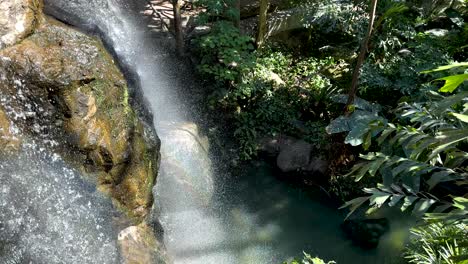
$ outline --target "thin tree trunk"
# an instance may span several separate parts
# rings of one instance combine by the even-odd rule
[[[241,3],[240,5],[240,0],[233,0],[235,1],[234,4],[234,9],[235,7],[237,14],[236,12],[236,16],[234,20],[234,25],[238,28],[240,28],[240,9]]]
[[[180,0],[172,0],[173,9],[174,21],[175,40],[176,44],[176,51],[178,55],[182,56],[184,53],[184,42],[182,26],[181,13]]]
[[[258,32],[256,42],[257,48],[260,48],[264,42],[267,29],[267,16],[268,12],[269,0],[260,0],[260,9],[258,25]]]
[[[353,103],[356,96],[357,91],[357,87],[360,74],[360,71],[366,55],[368,47],[368,44],[372,34],[373,26],[375,18],[376,9],[378,0],[372,0],[370,9],[369,13],[370,17],[369,21],[368,30],[366,36],[361,44],[361,48],[354,71],[352,79],[351,87],[350,89],[347,103],[345,107],[345,113],[348,114],[351,112],[351,106]]]

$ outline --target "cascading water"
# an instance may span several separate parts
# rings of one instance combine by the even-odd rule
[[[350,241],[345,239],[338,229],[343,217],[337,211],[310,199],[268,176],[267,171],[261,168],[255,168],[245,177],[234,179],[214,173],[206,140],[199,135],[192,105],[183,102],[184,93],[190,93],[193,82],[184,64],[174,59],[169,51],[173,48],[166,38],[160,38],[148,29],[146,20],[141,13],[147,1],[105,0],[46,0],[46,10],[55,17],[86,30],[99,32],[120,61],[138,76],[142,90],[154,114],[154,123],[162,142],[161,152],[162,156],[160,174],[154,192],[156,205],[152,212],[157,215],[165,231],[165,244],[175,263],[218,263],[279,263],[289,257],[302,255],[302,250],[344,263],[391,263],[388,250],[392,250],[392,239],[399,229],[394,228],[375,251],[362,251],[352,246]]]
[[[22,153],[14,160],[6,160],[0,164],[0,264],[36,263],[119,263],[116,239],[117,233],[112,226],[113,216],[119,215],[113,208],[112,203],[95,189],[93,185],[82,180],[80,175],[66,166],[59,156],[49,153],[45,148],[34,142],[24,143]]]
[[[84,180],[79,173],[68,167],[61,157],[51,150],[59,144],[44,133],[33,141],[25,136],[19,127],[11,126],[12,138],[21,138],[22,142],[20,153],[12,158],[2,156],[0,164],[0,264],[35,263],[117,263],[119,259],[116,238],[118,233],[112,224],[115,217],[119,217],[120,213],[114,209],[110,199],[104,196],[90,183]],[[16,96],[10,97],[0,94],[0,101],[11,118],[16,121],[40,114],[47,115],[47,109],[43,109],[29,103],[24,103],[28,87],[18,78],[14,83],[17,92]],[[36,131],[41,132],[46,131],[48,127],[43,127],[38,121],[29,125]],[[10,106],[16,102],[25,105],[25,112],[17,112]],[[4,78],[1,73],[0,78]]]

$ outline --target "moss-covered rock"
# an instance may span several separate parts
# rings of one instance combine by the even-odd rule
[[[142,219],[147,213],[152,203],[151,189],[155,182],[159,159],[159,142],[157,138],[147,136],[150,128],[130,106],[128,88],[124,77],[115,63],[100,41],[42,15],[40,11],[34,11],[35,16],[29,20],[31,25],[23,37],[18,37],[8,42],[9,46],[0,51],[0,88],[2,100],[1,104],[10,109],[12,113],[27,113],[23,117],[13,120],[21,132],[38,137],[45,137],[58,142],[57,150],[84,172],[97,178],[98,188],[110,194],[118,205],[130,215]],[[35,10],[41,6],[39,1],[26,1],[24,9]],[[7,131],[6,115],[0,115],[3,131]],[[0,35],[2,40],[8,38],[8,33],[2,31]],[[18,1],[6,1],[13,5]]]

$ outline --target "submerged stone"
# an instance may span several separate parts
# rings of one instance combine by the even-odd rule
[[[373,248],[377,247],[381,236],[385,233],[390,229],[389,221],[383,217],[378,219],[362,219],[346,220],[341,226],[343,230],[348,236],[354,242],[359,246],[365,248]]]

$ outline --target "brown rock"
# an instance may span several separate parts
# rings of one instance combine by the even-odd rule
[[[20,145],[20,141],[19,138],[11,133],[11,123],[9,119],[0,106],[0,155],[10,154],[19,150]]]

